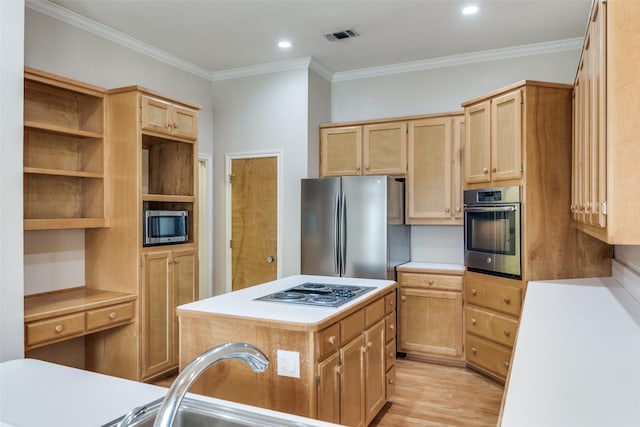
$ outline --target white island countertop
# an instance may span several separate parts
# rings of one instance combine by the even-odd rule
[[[166,388],[104,375],[82,370],[32,359],[18,359],[0,363],[0,426],[39,427],[97,427],[113,421],[122,416],[135,407],[143,405],[163,397],[168,392]],[[275,416],[287,421],[297,421],[302,425],[318,427],[328,427],[337,425],[306,418],[189,393],[189,397],[217,404],[222,407],[241,409],[248,412]]]
[[[629,427],[640,425],[640,293],[640,278],[614,261],[613,277],[532,282],[528,284],[502,415],[502,427],[584,427],[595,426]]]
[[[364,301],[368,301],[383,295],[396,286],[396,282],[389,280],[382,280],[306,275],[293,275],[285,278],[186,304],[178,307],[178,315],[209,314],[214,314],[246,320],[256,320],[280,322],[292,325],[297,325],[305,329],[312,328],[329,320],[337,315],[360,305]],[[307,282],[375,287],[375,289],[360,296],[338,307],[325,307],[256,300],[257,298],[288,289]]]

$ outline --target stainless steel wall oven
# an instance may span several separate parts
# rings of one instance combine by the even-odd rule
[[[465,265],[469,270],[515,278],[521,278],[521,187],[517,186],[464,190],[464,253]]]

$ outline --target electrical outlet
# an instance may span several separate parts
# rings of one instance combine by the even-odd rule
[[[285,376],[295,378],[300,378],[300,356],[299,352],[282,350],[277,350],[277,374],[281,376]]]

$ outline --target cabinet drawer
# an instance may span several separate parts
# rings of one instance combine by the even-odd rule
[[[478,366],[494,373],[503,378],[506,378],[509,369],[511,356],[511,349],[494,343],[490,341],[468,334],[466,336],[466,351],[467,361],[471,364]]]
[[[80,335],[84,333],[85,323],[85,312],[77,313],[36,322],[30,323],[26,325],[26,345],[29,346],[46,341],[52,341],[78,334]]]
[[[522,290],[519,288],[501,284],[477,283],[471,283],[468,281],[465,287],[465,299],[468,303],[485,307],[516,316],[520,315],[522,300]]]
[[[385,308],[385,313],[388,314],[392,312],[396,309],[396,293],[395,291],[385,296],[385,304],[386,310]]]
[[[134,311],[133,302],[128,302],[130,303],[121,304],[98,309],[86,311],[86,329],[89,331],[127,322],[133,318]]]
[[[321,360],[338,349],[340,345],[340,323],[336,323],[319,332],[317,336],[318,360]]]
[[[463,276],[454,276],[418,273],[400,272],[399,275],[399,282],[402,287],[424,288],[428,289],[451,290],[457,290],[461,291],[463,287]]]
[[[475,334],[494,341],[509,347],[513,347],[516,333],[519,322],[501,315],[470,306],[465,306],[465,328],[466,332]]]
[[[385,349],[385,369],[388,371],[391,367],[395,365],[396,355],[396,342],[395,338],[386,344]]]
[[[385,297],[379,299],[365,307],[365,327],[367,328],[371,326],[384,317],[385,313]]]
[[[388,400],[393,396],[395,392],[396,374],[396,369],[394,365],[386,374],[386,400]]]
[[[344,319],[340,323],[340,333],[341,343],[346,344],[354,338],[361,334],[364,330],[365,320],[365,314],[364,310],[360,310]]]
[[[396,313],[394,312],[389,314],[388,314],[385,319],[385,337],[386,341],[388,341],[393,338],[395,338],[397,329],[396,320]]]

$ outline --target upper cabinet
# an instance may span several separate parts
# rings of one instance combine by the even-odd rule
[[[104,89],[36,70],[25,68],[24,88],[24,230],[31,230],[104,227],[108,225],[107,208],[105,201],[107,191],[106,184],[105,150],[106,142],[104,130],[106,118]]]
[[[462,198],[463,176],[464,116],[460,113],[433,116],[419,120],[408,121],[408,151],[407,194],[407,224],[462,224]]]
[[[407,160],[406,135],[406,122],[393,122],[389,123],[375,123],[363,125],[324,125],[320,130],[320,177],[336,176],[379,175],[404,175],[406,171]]]
[[[499,181],[521,178],[522,168],[521,141],[522,137],[522,91],[518,89],[510,92],[498,94],[464,103],[466,128],[466,163],[465,182],[470,183],[475,183]]]
[[[198,127],[197,119],[198,115],[197,111],[190,109],[153,97],[141,95],[141,119],[142,129],[168,135],[190,139],[196,139]]]
[[[573,103],[573,155],[571,212],[579,229],[605,242],[612,244],[640,244],[640,229],[637,225],[638,200],[640,200],[640,169],[637,164],[640,159],[640,128],[637,121],[637,101],[640,97],[640,82],[637,71],[640,66],[640,7],[639,2],[608,0],[595,0],[593,4],[574,86]]]

